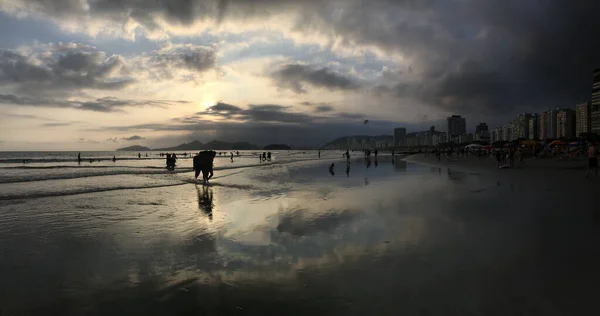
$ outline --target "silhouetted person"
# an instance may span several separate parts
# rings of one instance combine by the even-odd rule
[[[115,164],[116,160],[116,156],[113,156],[112,162],[113,161]]]
[[[321,152],[319,149],[318,154],[318,158],[322,157],[321,156]]]
[[[236,150],[236,156],[239,156],[240,155],[238,150],[237,152]]]
[[[141,159],[141,153],[138,153],[138,158]]]
[[[262,157],[263,160],[266,160],[266,152],[263,152]]]
[[[233,159],[234,155],[232,151],[230,155],[231,162],[233,162]]]
[[[376,150],[374,150],[374,154],[375,158],[377,157],[378,153],[378,151]]]
[[[82,159],[81,157],[81,153],[78,153],[78,159],[77,157],[78,163],[81,163]]]
[[[347,162],[350,162],[350,154],[348,150],[347,150],[345,154]]]
[[[145,157],[148,157],[148,154],[146,152]]]
[[[268,152],[267,154],[267,158],[270,162],[271,158],[271,152]]]
[[[329,173],[333,176],[335,174],[334,169],[335,165],[333,162],[329,167]]]
[[[89,162],[92,163],[93,163],[93,159],[90,159]]]
[[[365,159],[366,167],[369,168],[370,168],[371,164],[371,160],[370,157],[368,157]]]
[[[166,168],[169,169],[170,169],[171,161],[171,154],[167,153],[166,154]]]
[[[176,164],[177,158],[176,154],[174,152],[171,156],[171,170],[174,170]]]

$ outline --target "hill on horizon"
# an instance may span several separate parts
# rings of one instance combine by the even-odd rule
[[[247,142],[226,142],[217,140],[213,140],[205,144],[197,140],[189,143],[185,143],[172,147],[161,148],[153,149],[159,151],[170,151],[193,150],[250,150],[259,149],[262,147],[255,145],[251,144]]]
[[[151,149],[150,148],[138,145],[135,145],[131,146],[125,147],[117,149],[115,150],[117,151],[149,151],[153,150]]]

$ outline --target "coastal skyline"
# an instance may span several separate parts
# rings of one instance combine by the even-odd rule
[[[181,2],[75,1],[0,0],[0,25],[6,35],[0,38],[0,150],[108,150],[138,144],[155,148],[197,140],[246,141],[260,145],[280,143],[317,146],[341,136],[390,134],[395,127],[406,127],[408,131],[428,130],[429,126],[444,126],[445,118],[455,114],[468,118],[467,131],[472,132],[480,121],[497,128],[522,113],[540,113],[549,108],[570,108],[591,100],[592,72],[600,67],[600,43],[594,39],[600,35],[600,21],[594,17],[600,10],[600,2],[586,1],[566,8],[557,0],[534,3],[518,1],[370,1],[222,1],[202,0]]]

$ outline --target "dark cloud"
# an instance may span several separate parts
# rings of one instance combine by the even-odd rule
[[[82,89],[119,90],[134,82],[132,78],[123,76],[122,70],[123,66],[123,59],[118,56],[106,56],[104,52],[90,51],[92,47],[73,43],[66,44],[48,45],[40,47],[40,52],[24,52],[0,50],[0,84],[12,86],[23,93],[38,94],[45,91],[68,90],[75,91]]]
[[[322,105],[315,107],[315,113],[321,113],[330,112],[334,111],[334,108],[332,106],[326,105]]]
[[[137,135],[133,135],[133,136],[121,138],[127,141],[129,141],[142,140],[146,138]]]
[[[271,74],[278,87],[291,90],[297,93],[307,93],[306,86],[307,84],[318,88],[325,88],[331,90],[352,90],[356,89],[360,86],[353,80],[335,72],[327,68],[313,68],[312,66],[297,64],[290,64],[282,66]]]
[[[101,98],[91,101],[58,100],[54,99],[36,99],[28,97],[23,97],[10,94],[8,95],[0,94],[0,104],[8,104],[24,106],[45,107],[68,108],[91,111],[102,112],[123,112],[126,107],[142,107],[146,106],[157,107],[166,107],[170,105],[172,101],[154,100],[125,100],[112,97],[107,97]]]
[[[159,142],[156,146],[172,146],[172,143],[185,142],[194,140],[209,141],[215,139],[227,141],[247,141],[257,144],[284,143],[294,145],[301,145],[318,146],[338,137],[350,135],[371,135],[390,134],[393,128],[398,127],[398,122],[370,120],[369,129],[365,128],[363,121],[365,117],[359,114],[331,112],[329,116],[322,116],[292,112],[290,107],[278,105],[250,105],[247,109],[224,103],[219,103],[203,112],[164,122],[126,126],[110,126],[89,130],[103,132],[109,131],[128,132],[151,131],[160,132],[179,132],[179,136],[168,136],[169,143]],[[402,124],[409,130],[419,129],[424,127],[414,124]],[[421,122],[427,127],[435,122]],[[148,142],[156,142],[161,140],[149,139]]]
[[[255,105],[249,105],[247,110],[239,107],[220,102],[215,105],[207,108],[205,111],[196,113],[198,115],[231,119],[249,122],[268,122],[291,123],[300,123],[312,121],[315,117],[302,113],[288,111],[292,107],[271,104]],[[184,119],[194,122],[193,118],[188,117]]]
[[[596,17],[600,9],[600,1],[586,0],[571,2],[560,0],[532,1],[510,0],[501,1],[427,0],[352,0],[335,2],[323,0],[205,0],[173,1],[161,0],[148,2],[131,0],[64,1],[22,0],[10,2],[20,13],[32,11],[59,21],[66,18],[84,21],[88,18],[105,20],[114,25],[123,25],[127,22],[137,22],[147,31],[160,30],[159,20],[164,20],[173,25],[183,26],[213,18],[218,21],[237,20],[245,23],[252,19],[261,20],[266,16],[281,13],[297,13],[294,31],[324,34],[344,46],[365,45],[374,46],[387,53],[399,53],[403,58],[401,62],[409,71],[399,73],[399,82],[385,82],[385,88],[378,92],[401,98],[410,97],[447,111],[505,113],[521,108],[533,108],[538,109],[557,106],[569,106],[590,98],[592,69],[600,67],[600,20]],[[283,88],[306,94],[308,85],[332,89],[350,90],[357,85],[352,80],[325,68],[317,69],[293,64],[274,73]],[[46,69],[33,64],[21,64],[17,66],[25,71],[9,70],[14,78],[18,77],[25,81],[50,75]]]
[[[109,142],[118,143],[118,138],[116,137],[111,137],[113,138],[109,138],[105,141]]]
[[[73,124],[68,122],[66,123],[48,123],[42,124],[42,127],[57,127],[70,126]]]

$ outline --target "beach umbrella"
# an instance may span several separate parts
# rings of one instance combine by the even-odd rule
[[[521,145],[525,145],[530,146],[537,145],[538,143],[538,141],[532,140],[524,140],[520,142]]]
[[[548,146],[563,146],[567,144],[568,143],[563,142],[559,140],[556,140],[548,144]]]

